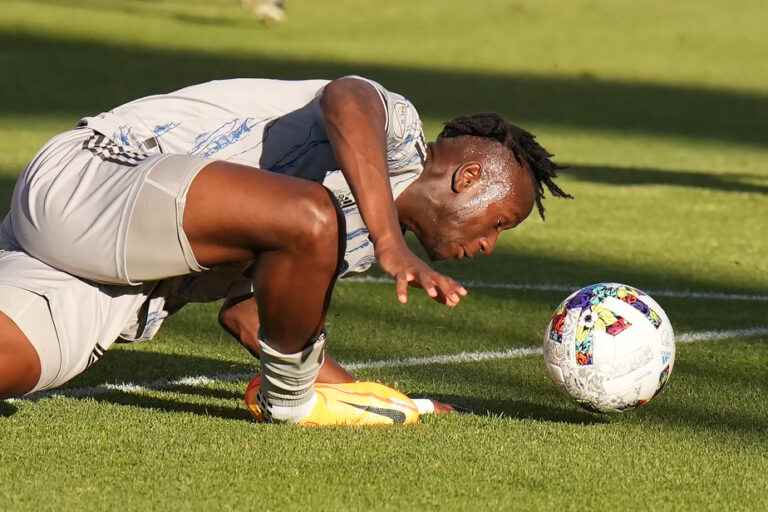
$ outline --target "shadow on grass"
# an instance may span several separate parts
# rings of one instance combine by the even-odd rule
[[[10,204],[12,197],[14,188],[16,181],[16,177],[4,174],[0,168],[0,223],[6,214],[10,208]]]
[[[16,406],[11,403],[0,400],[0,417],[9,417],[15,414],[19,410]]]
[[[67,397],[168,412],[182,412],[203,416],[237,420],[250,419],[250,414],[242,404],[245,384],[241,392],[192,384],[168,384],[173,380],[196,375],[218,376],[232,374],[255,374],[257,370],[255,366],[205,357],[174,354],[167,354],[129,349],[114,349],[107,352],[98,363],[66,385],[53,391],[29,396],[32,401],[44,398],[50,394],[60,394]],[[134,384],[151,388],[158,386],[162,387],[152,393],[171,393],[193,397],[198,399],[187,401],[176,397],[149,396],[142,391],[132,392],[116,389],[100,389],[96,392],[83,395],[78,388],[95,387],[106,383],[115,384]],[[8,406],[9,415],[15,413],[15,406],[0,401],[0,416],[6,410],[1,407]],[[201,399],[212,402],[225,400],[234,402],[232,406],[210,403],[200,403]]]
[[[130,349],[111,349],[93,366],[67,384],[63,389],[96,386],[103,383],[121,384],[162,382],[163,384],[186,377],[203,376],[218,376],[236,374],[255,374],[258,368],[255,363],[251,364],[249,358],[243,350],[243,362],[183,354],[168,354],[128,348]],[[180,391],[187,392],[191,389],[209,389],[205,387],[187,386],[182,384],[171,388],[176,388]]]
[[[252,416],[241,402],[238,406],[231,406],[189,402],[173,398],[152,397],[133,393],[118,391],[115,391],[89,398],[98,402],[134,407],[170,413],[186,413],[201,416],[240,421],[246,420],[253,421]]]
[[[285,79],[330,78],[351,74],[366,75],[411,98],[425,118],[445,120],[459,114],[476,111],[499,111],[515,122],[545,124],[567,128],[679,137],[761,146],[768,128],[768,95],[686,86],[604,80],[585,75],[580,77],[540,74],[457,71],[362,63],[348,64],[325,60],[280,59],[262,55],[238,55],[124,46],[13,31],[0,33],[0,46],[3,50],[4,68],[9,71],[0,84],[0,115],[48,115],[70,116],[73,124],[80,116],[98,113],[139,97],[168,91],[199,82],[230,77],[271,77]]]
[[[459,413],[477,415],[521,419],[530,419],[538,421],[578,424],[587,425],[609,423],[607,418],[577,409],[573,409],[562,407],[556,407],[530,401],[522,400],[487,399],[473,396],[430,394],[428,398],[434,399],[455,406]]]
[[[662,185],[689,188],[697,188],[729,192],[739,192],[768,194],[768,184],[764,185],[749,183],[742,180],[757,179],[765,181],[767,176],[751,174],[721,174],[697,172],[681,170],[669,170],[646,168],[596,166],[572,165],[560,172],[564,176],[568,176],[578,180],[610,185],[633,186]]]
[[[181,384],[166,387],[162,390],[165,391],[193,396],[197,396],[207,398],[213,398],[223,400],[243,400],[244,388],[240,391],[236,391],[212,388],[211,387]]]
[[[720,411],[710,407],[699,408],[684,405],[679,401],[672,401],[672,397],[668,400],[658,399],[658,401],[648,405],[639,410],[626,413],[621,419],[634,422],[639,421],[645,422],[649,421],[666,425],[683,426],[695,432],[710,432],[735,433],[760,436],[763,440],[768,432],[768,418],[764,415],[750,414],[744,411],[735,412],[731,411]],[[636,419],[631,417],[636,415]]]

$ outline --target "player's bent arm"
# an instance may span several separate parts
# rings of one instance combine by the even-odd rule
[[[223,305],[218,316],[219,324],[255,357],[259,356],[258,332],[260,324],[257,304],[255,298],[246,296],[236,299],[228,299]],[[333,358],[326,356],[316,382],[329,384],[353,382],[357,379],[337,363]]]
[[[346,77],[332,81],[324,89],[320,102],[328,136],[339,164],[357,202],[376,248],[404,244],[389,182],[386,155],[386,112],[378,93],[372,85],[358,78]]]
[[[407,301],[407,289],[409,281],[421,287],[433,298],[444,297],[446,305],[455,306],[467,291],[453,280],[434,271],[408,249],[401,230],[388,177],[386,154],[386,112],[377,90],[368,82],[351,76],[331,81],[324,89],[320,101],[327,134],[337,160],[355,198],[375,248],[376,257],[382,269],[395,278],[398,298],[403,303]]]

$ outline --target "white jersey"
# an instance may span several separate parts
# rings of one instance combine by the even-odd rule
[[[239,163],[279,173],[321,182],[335,194],[342,206],[347,226],[347,247],[344,274],[366,271],[374,261],[373,247],[349,187],[341,172],[328,139],[320,107],[320,96],[328,80],[287,81],[263,79],[230,79],[194,85],[171,93],[141,98],[96,116],[83,118],[82,123],[125,146],[148,152],[159,150],[167,154],[187,154]],[[366,81],[376,89],[385,108],[387,140],[386,144],[387,162],[393,194],[395,198],[422,172],[426,151],[421,121],[415,107],[403,96],[388,91],[379,84],[361,77],[353,77]]]

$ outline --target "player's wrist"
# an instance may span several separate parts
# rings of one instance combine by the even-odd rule
[[[409,250],[401,233],[387,233],[381,236],[377,237],[373,240],[374,249],[377,255],[392,254],[397,254]]]

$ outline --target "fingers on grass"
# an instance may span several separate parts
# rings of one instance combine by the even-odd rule
[[[420,281],[420,285],[426,292],[431,298],[436,298],[438,295],[438,291],[435,282],[431,278],[427,278]]]
[[[407,303],[408,297],[408,284],[409,282],[407,274],[399,274],[395,276],[396,282],[396,291],[397,297],[399,302],[403,304]]]
[[[461,285],[452,279],[445,277],[443,277],[440,287],[442,294],[445,298],[445,304],[451,307],[457,305],[460,301],[462,296],[466,296],[466,293],[462,293],[462,290],[466,292]]]

